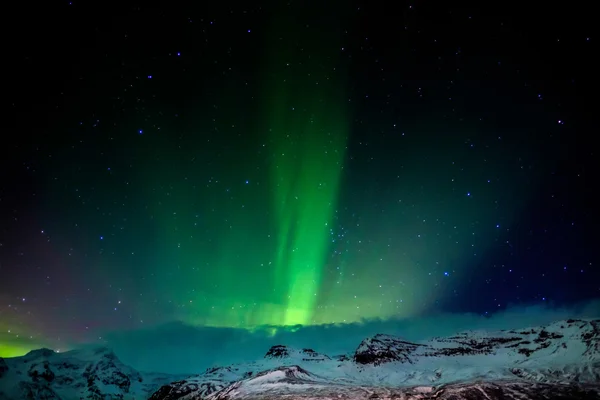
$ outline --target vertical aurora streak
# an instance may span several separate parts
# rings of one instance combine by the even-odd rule
[[[267,95],[267,123],[270,143],[273,147],[273,158],[270,166],[273,191],[273,203],[278,231],[276,257],[274,271],[276,287],[285,289],[285,315],[280,325],[312,324],[322,280],[323,268],[329,244],[329,234],[332,218],[336,208],[348,132],[347,113],[345,106],[342,68],[338,65],[340,41],[332,34],[301,23],[302,18],[293,18],[282,11],[270,36],[275,42],[269,46],[267,77],[265,84]]]

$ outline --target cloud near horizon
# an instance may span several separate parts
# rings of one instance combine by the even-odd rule
[[[301,348],[306,347],[331,355],[353,352],[363,338],[379,333],[391,334],[413,341],[424,340],[431,337],[450,335],[461,331],[484,329],[493,330],[522,328],[548,324],[554,321],[571,318],[600,318],[600,298],[567,307],[555,307],[545,303],[526,306],[515,306],[488,316],[466,313],[441,313],[407,319],[389,320],[370,320],[359,323],[288,327],[262,327],[252,331],[241,329],[194,326],[179,322],[173,322],[150,329],[112,332],[105,335],[105,345],[112,348],[122,361],[141,371],[155,371],[175,373],[198,373],[211,366],[228,364],[262,358],[272,345],[281,344]]]

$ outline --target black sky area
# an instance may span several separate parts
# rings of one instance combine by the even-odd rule
[[[302,109],[325,92],[313,88],[299,93],[267,77],[270,72],[294,81],[313,74],[339,85],[314,113],[326,116],[331,105],[343,102],[343,146],[327,149],[342,154],[338,193],[333,206],[314,295],[319,297],[297,322],[304,325],[418,317],[438,312],[491,314],[527,304],[565,307],[600,298],[598,184],[598,26],[592,3],[450,2],[411,1],[177,2],[147,4],[128,2],[68,1],[5,4],[4,95],[8,120],[2,130],[0,166],[0,330],[31,334],[31,344],[0,335],[0,344],[17,343],[22,348],[45,344],[88,342],[108,332],[179,322],[202,326],[246,327],[248,318],[257,324],[274,324],[275,310],[284,314],[293,306],[276,303],[286,293],[279,279],[294,281],[293,267],[271,265],[284,224],[273,212],[280,188],[273,182],[274,158],[289,131],[302,143],[308,136],[270,121],[264,93],[285,92]],[[279,33],[273,22],[285,16],[311,31],[292,32],[290,59],[280,61],[270,45]],[[214,308],[253,307],[251,315],[210,314]],[[334,55],[325,56],[330,36],[342,37]],[[299,186],[286,194],[291,198],[312,192]],[[233,280],[239,273],[252,282],[253,289]],[[285,61],[299,67],[286,76]],[[293,157],[319,158],[316,152]],[[322,197],[307,201],[312,208]]]

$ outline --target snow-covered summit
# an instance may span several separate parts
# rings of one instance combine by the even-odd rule
[[[164,374],[142,374],[121,362],[111,350],[103,347],[95,347],[60,353],[44,348],[31,351],[24,356],[4,359],[0,358],[0,398],[5,399],[103,399],[107,398],[130,399],[146,398],[167,382],[174,380],[175,376]]]
[[[392,398],[481,399],[518,398],[524,400],[536,398],[600,399],[600,387],[596,386],[600,379],[600,320],[565,320],[545,326],[516,330],[492,331],[467,331],[448,337],[438,337],[426,341],[410,342],[391,335],[380,334],[364,339],[351,357],[332,357],[307,349],[298,350],[282,345],[272,346],[262,360],[207,370],[204,374],[163,387],[160,391],[171,394],[163,397],[157,391],[151,400],[186,400],[209,399],[213,400],[300,398]],[[174,395],[177,387],[189,387],[190,382],[199,387],[204,383],[211,383],[199,391],[187,390],[183,396]]]
[[[378,365],[387,362],[397,361],[403,363],[413,363],[411,358],[422,345],[405,341],[390,335],[378,334],[373,337],[365,339],[361,342],[354,354],[354,362],[361,364],[367,364]]]
[[[205,397],[212,400],[227,400],[227,399],[261,395],[271,392],[276,392],[282,395],[287,395],[294,394],[293,388],[309,385],[314,392],[320,387],[331,387],[332,382],[325,378],[316,375],[308,371],[297,365],[283,366],[258,373],[254,376],[234,382],[221,390]]]
[[[561,363],[579,363],[583,360],[594,361],[600,360],[600,322],[591,320],[567,320],[540,327],[506,331],[467,331],[448,337],[437,337],[426,342],[416,343],[408,342],[393,336],[380,334],[362,341],[354,355],[354,362],[361,364],[379,365],[388,362],[396,362],[414,364],[429,358],[451,358],[483,355],[494,356],[495,361],[503,363],[509,360],[524,362],[530,359],[542,359],[549,361],[559,358]]]
[[[272,346],[261,359],[251,362],[208,368],[202,373],[186,378],[161,374],[141,373],[122,363],[110,349],[99,347],[56,353],[48,349],[35,350],[21,357],[0,359],[0,400],[30,399],[66,400],[77,399],[141,399],[162,400],[309,399],[358,398],[451,399],[513,399],[528,400],[542,398],[589,399],[600,400],[600,320],[565,320],[544,326],[515,330],[462,332],[448,337],[437,337],[425,341],[411,342],[392,335],[380,334],[364,339],[351,354],[332,357],[307,348],[299,349],[282,345]]]

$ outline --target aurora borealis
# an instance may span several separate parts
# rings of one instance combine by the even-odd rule
[[[270,143],[274,146],[269,168],[273,193],[272,205],[277,229],[277,249],[273,264],[275,275],[275,291],[283,290],[284,302],[283,307],[261,322],[273,325],[302,325],[315,323],[315,308],[319,302],[318,295],[321,287],[323,271],[329,244],[345,156],[346,143],[349,130],[347,103],[344,93],[344,74],[339,72],[339,52],[342,42],[334,40],[329,44],[328,34],[318,29],[307,35],[301,23],[283,10],[277,20],[270,57],[272,67],[267,67],[266,110]],[[309,56],[299,61],[295,52],[308,45],[312,50]]]
[[[236,6],[213,4],[201,7],[157,9],[142,6],[125,9],[73,2],[57,6],[58,21],[45,21],[42,13],[27,17],[36,25],[16,49],[11,73],[22,85],[11,93],[10,143],[5,141],[0,196],[0,356],[17,355],[41,346],[61,349],[99,341],[116,332],[138,332],[175,323],[195,327],[228,328],[250,332],[416,318],[438,312],[471,313],[487,317],[515,305],[544,304],[563,306],[599,297],[597,257],[592,241],[597,212],[592,206],[593,158],[581,137],[594,129],[588,104],[581,101],[590,62],[589,35],[564,29],[559,45],[528,26],[528,11],[510,20],[486,9],[404,3],[398,15],[373,5],[336,2],[322,6],[313,2]],[[570,63],[552,59],[557,45]]]

